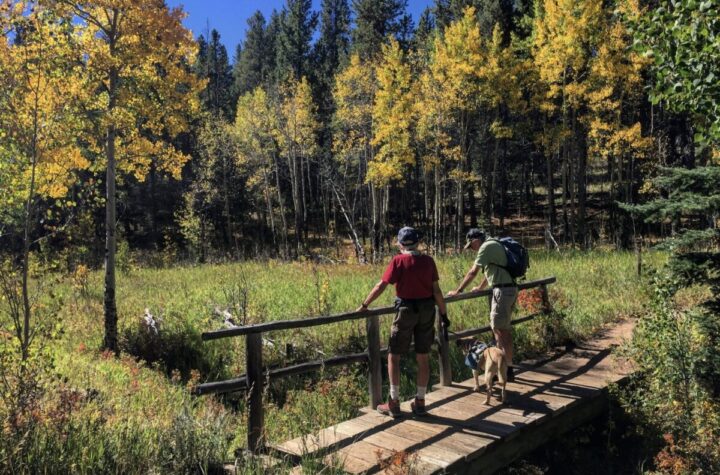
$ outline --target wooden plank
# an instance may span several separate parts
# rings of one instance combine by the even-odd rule
[[[337,431],[335,427],[331,427],[322,430],[317,433],[305,435],[274,446],[274,448],[283,452],[301,457],[312,454],[317,451],[346,440],[353,437]]]
[[[361,473],[370,470],[379,465],[381,461],[387,460],[393,454],[391,450],[363,441],[358,441],[349,446],[343,448],[324,457],[324,461],[332,460],[334,457],[338,460],[343,460],[343,470],[350,473]]]
[[[460,425],[449,424],[432,417],[420,417],[416,418],[404,418],[397,424],[392,425],[386,430],[400,434],[407,438],[417,441],[430,439],[434,439],[439,446],[444,446],[453,451],[467,456],[468,453],[477,451],[491,442],[492,439],[480,437],[477,435],[471,435],[463,432],[464,428]],[[385,415],[375,414],[379,418],[385,419]],[[368,418],[375,416],[368,414]]]

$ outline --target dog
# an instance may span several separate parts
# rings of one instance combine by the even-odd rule
[[[484,364],[484,376],[486,388],[486,397],[485,404],[489,406],[492,393],[494,381],[494,376],[496,376],[501,387],[501,395],[499,399],[503,405],[506,401],[507,364],[504,352],[497,347],[489,347],[483,352],[476,369],[473,369],[473,375],[475,382],[474,391],[480,392],[479,377],[479,370]]]

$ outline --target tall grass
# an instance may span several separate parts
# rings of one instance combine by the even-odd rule
[[[228,378],[244,373],[244,343],[242,338],[202,343],[200,333],[223,326],[222,311],[229,311],[238,325],[354,310],[383,273],[384,264],[363,266],[267,261],[175,267],[167,269],[135,268],[119,276],[117,298],[123,348],[133,353],[116,359],[98,351],[102,340],[102,277],[99,271],[68,278],[65,285],[57,291],[65,303],[58,317],[64,332],[52,343],[58,381],[49,388],[45,405],[49,414],[52,408],[65,407],[70,412],[62,429],[47,424],[28,441],[25,473],[44,466],[47,472],[84,473],[206,472],[214,461],[233,458],[235,449],[245,444],[244,399],[241,393],[222,398],[190,396],[187,387],[200,381]],[[554,275],[558,282],[550,287],[553,315],[514,327],[519,358],[544,349],[552,342],[585,339],[607,322],[642,312],[645,302],[643,281],[634,275],[635,257],[629,253],[596,251],[591,253],[534,251],[528,280]],[[280,442],[351,417],[367,400],[365,367],[357,365],[274,382],[266,390],[267,439]],[[283,365],[291,362],[365,350],[365,321],[358,321],[265,334],[264,359],[270,365]],[[488,303],[486,298],[450,304],[449,311],[453,330],[482,326],[488,323]],[[454,289],[472,263],[472,255],[437,258],[442,290]],[[409,397],[414,393],[414,358],[403,358],[402,396]],[[158,335],[147,336],[141,319],[146,309],[160,321]],[[451,355],[456,381],[471,376],[455,349]],[[59,404],[57,395],[64,391],[78,395],[73,406]],[[394,293],[390,288],[375,305],[391,305]],[[386,341],[392,318],[382,317],[382,337]],[[644,258],[657,265],[665,256],[649,253]],[[437,362],[433,357],[433,380],[437,384]],[[159,351],[147,357],[155,344]]]

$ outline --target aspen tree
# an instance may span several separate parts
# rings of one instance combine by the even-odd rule
[[[574,244],[577,230],[584,239],[586,160],[585,134],[580,129],[579,116],[586,102],[587,87],[586,80],[592,49],[596,44],[596,38],[603,10],[601,0],[543,0],[537,4],[534,23],[533,52],[535,67],[545,92],[539,99],[538,107],[545,115],[545,124],[542,138],[548,163],[548,199],[554,203],[552,179],[554,161],[561,160],[563,218],[564,238]],[[554,223],[554,210],[551,210],[551,223]]]
[[[74,204],[65,199],[69,189],[77,183],[76,171],[86,169],[90,162],[84,157],[77,141],[80,125],[76,101],[82,99],[84,92],[79,86],[79,56],[74,46],[73,27],[53,10],[35,2],[0,1],[0,139],[0,228],[6,223],[18,236],[18,254],[7,262],[0,262],[0,296],[15,303],[4,308],[9,312],[20,360],[27,361],[37,326],[33,319],[37,306],[36,297],[31,296],[31,247],[38,222],[47,217],[54,203],[63,208]]]
[[[189,128],[189,116],[199,110],[198,92],[205,86],[188,68],[194,61],[196,46],[191,33],[180,24],[185,15],[180,8],[169,9],[163,1],[119,0],[52,0],[54,4],[64,7],[80,22],[79,48],[84,58],[85,74],[85,87],[96,95],[86,104],[89,150],[98,157],[98,163],[106,172],[106,234],[104,298],[105,332],[103,347],[118,353],[115,269],[116,237],[116,189],[117,173],[134,175],[139,181],[144,179],[153,163],[158,170],[179,178],[182,167],[189,158],[165,138],[175,137]]]
[[[295,219],[296,252],[300,253],[304,242],[305,224],[307,220],[307,193],[305,187],[305,173],[314,157],[317,150],[316,135],[319,129],[319,125],[316,119],[316,107],[313,101],[311,89],[308,80],[304,77],[297,81],[292,79],[288,80],[281,94],[276,135],[281,155],[285,157],[290,177]]]

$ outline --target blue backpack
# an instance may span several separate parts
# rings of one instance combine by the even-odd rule
[[[507,266],[498,266],[506,269],[513,279],[524,277],[530,265],[529,260],[529,255],[527,249],[519,243],[510,237],[505,237],[492,240],[499,242],[504,248],[507,259]]]

